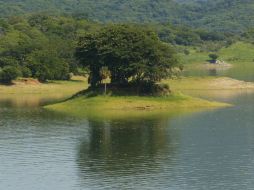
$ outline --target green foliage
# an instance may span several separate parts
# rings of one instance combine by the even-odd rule
[[[175,58],[170,56],[174,54],[171,45],[173,45],[177,52],[186,56],[189,61],[200,59],[192,55],[191,48],[198,47],[197,51],[203,52],[202,57],[207,58],[207,52],[218,52],[221,48],[230,46],[234,41],[239,40],[254,41],[253,32],[251,29],[247,31],[240,36],[225,32],[214,32],[203,29],[192,29],[188,27],[180,25],[164,24],[155,23],[149,24],[133,24],[112,26],[108,24],[102,24],[83,19],[88,14],[77,11],[73,17],[54,15],[48,13],[28,14],[24,16],[14,16],[0,19],[0,69],[7,66],[12,66],[16,68],[21,72],[23,77],[32,77],[37,78],[42,81],[51,80],[66,80],[70,77],[70,73],[77,74],[87,74],[87,70],[91,71],[90,78],[90,82],[97,84],[102,80],[100,68],[107,66],[111,73],[113,82],[120,83],[127,83],[130,79],[134,81],[156,81],[170,74],[171,66],[167,66],[167,62],[173,63]],[[81,41],[86,47],[89,51],[82,55],[82,65],[89,68],[81,68],[75,56],[75,50],[80,36],[84,36]],[[44,3],[39,0],[32,2],[26,0],[18,3],[20,9],[24,8],[21,4],[29,2],[31,6],[39,4],[41,5],[38,9],[44,7]],[[105,5],[111,1],[101,1],[96,4],[89,4],[89,6]],[[157,2],[152,2],[148,0],[147,3],[159,8]],[[9,1],[0,1],[0,10],[3,2],[7,5]],[[120,18],[114,17],[116,22],[122,19]],[[140,16],[133,14],[133,19]],[[107,17],[104,21],[111,19],[111,17]],[[163,70],[164,65],[169,69]],[[146,21],[143,17],[140,22]],[[84,5],[85,1],[79,3]],[[146,9],[153,9],[152,6]],[[163,0],[159,5],[163,5]],[[49,1],[47,6],[51,6]],[[73,7],[68,10],[71,12]],[[116,71],[112,68],[118,68]],[[121,2],[124,4],[129,2]],[[131,4],[135,4],[134,0]]]
[[[31,70],[27,67],[21,67],[20,70],[22,74],[22,77],[28,78],[32,76],[32,74]]]
[[[178,45],[191,46],[195,46],[206,45],[212,46],[209,44],[221,44],[221,46],[225,46],[229,44],[232,40],[236,39],[236,35],[228,35],[227,33],[221,32],[215,32],[209,31],[202,29],[192,29],[192,28],[180,25],[162,24],[150,24],[148,25],[144,25],[143,24],[144,28],[149,28],[157,33],[160,39],[165,42]],[[208,48],[205,49],[209,49],[209,46]]]
[[[240,42],[238,42],[228,47],[225,47],[220,50],[219,55],[222,59],[230,63],[242,65],[241,64],[247,63],[253,65],[254,55],[254,45],[250,43]],[[250,72],[253,72],[251,69]]]
[[[28,60],[27,58],[28,63],[28,67],[30,68],[32,72],[32,76],[37,78],[41,81],[44,82],[47,80],[65,80],[69,79],[69,66],[68,64],[64,62],[64,60],[59,58],[54,51],[49,49],[50,50],[44,50],[36,51],[29,55]]]
[[[100,25],[84,20],[76,20],[70,17],[52,16],[44,14],[35,14],[24,17],[18,17],[18,16],[0,20],[0,68],[7,66],[13,66],[19,69],[24,77],[35,77],[42,81],[51,80],[66,80],[70,78],[70,72],[77,74],[78,68],[77,61],[75,60],[74,53],[77,39],[80,33],[89,32],[94,30]]]
[[[209,54],[209,56],[212,61],[216,61],[217,60],[219,56],[217,54],[211,53],[213,54]]]
[[[93,86],[99,85],[102,78],[100,74],[100,69],[105,66],[111,71],[111,83],[123,85],[131,81],[135,81],[139,83],[146,81],[153,83],[169,76],[171,72],[172,67],[176,66],[178,62],[173,48],[167,44],[161,42],[155,33],[144,29],[126,25],[110,25],[95,33],[86,35],[80,39],[76,54],[77,57],[82,65],[89,67],[90,71],[90,84]]]
[[[9,16],[38,12],[45,12],[52,15],[68,14],[73,16],[78,19],[87,18],[95,21],[108,22],[114,22],[143,23],[156,22],[163,23],[170,22],[176,24],[183,24],[197,28],[201,27],[213,31],[219,31],[236,32],[240,33],[246,29],[254,25],[254,2],[250,0],[187,0],[162,0],[158,1],[150,0],[132,0],[128,1],[124,0],[62,0],[52,0],[48,1],[42,0],[0,0],[0,17]],[[72,27],[67,27],[68,29],[72,30]],[[219,36],[210,36],[212,38]],[[40,18],[35,20],[40,21]]]
[[[16,67],[12,66],[7,66],[3,68],[0,72],[0,82],[9,84],[10,83],[19,76],[22,74],[20,72]]]

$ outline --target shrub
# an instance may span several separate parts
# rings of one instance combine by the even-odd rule
[[[21,72],[16,68],[18,67],[11,66],[8,66],[4,67],[0,73],[0,81],[3,83],[10,83],[19,76],[21,75]]]
[[[170,88],[168,84],[161,84],[153,83],[148,81],[144,81],[142,83],[136,84],[134,83],[131,85],[135,88],[133,89],[137,88],[137,91],[138,95],[149,95],[162,96],[169,95],[171,91],[170,92]]]
[[[191,52],[187,49],[184,49],[184,53],[185,55],[189,55],[190,53]]]
[[[217,54],[211,53],[213,54],[209,54],[209,58],[210,57],[212,61],[216,61],[217,60],[219,56]]]
[[[27,67],[21,67],[22,78],[23,77],[28,78],[32,76],[32,74],[31,70]]]

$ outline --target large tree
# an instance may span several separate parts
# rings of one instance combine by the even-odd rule
[[[106,66],[111,72],[111,83],[120,85],[132,82],[140,83],[145,82],[154,83],[166,77],[170,76],[173,67],[177,66],[178,63],[175,52],[171,46],[160,41],[155,33],[134,26],[126,25],[110,25],[97,32],[88,34],[81,38],[80,39],[76,52],[76,56],[80,63],[90,69],[90,84],[94,87],[101,83],[100,70],[101,68]]]

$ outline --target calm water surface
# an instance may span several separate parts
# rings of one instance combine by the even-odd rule
[[[7,190],[68,190],[103,189],[158,189],[181,190],[204,190],[221,189],[225,190],[254,189],[254,93],[249,91],[214,91],[212,92],[194,92],[198,96],[234,103],[235,107],[189,114],[158,116],[150,118],[128,118],[119,120],[109,119],[94,120],[90,118],[79,119],[44,110],[36,106],[19,106],[6,97],[0,100],[0,189]]]
[[[200,67],[199,68],[195,67],[196,68],[191,67],[187,67],[185,73],[185,75],[190,76],[225,76],[235,78],[239,80],[250,81],[254,81],[254,62],[252,63],[235,64],[232,68],[207,68],[207,69]]]

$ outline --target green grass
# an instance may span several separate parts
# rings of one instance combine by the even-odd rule
[[[192,47],[189,55],[180,54],[181,59],[185,66],[186,73],[190,76],[205,76],[214,69],[209,66],[213,66],[215,71],[219,74],[223,74],[224,75],[232,78],[236,78],[240,80],[253,81],[254,59],[254,44],[243,42],[238,42],[232,45],[221,49],[216,53],[219,55],[219,60],[225,61],[229,67],[226,67],[218,65],[207,65],[204,63],[208,63],[209,52],[200,52]]]
[[[32,83],[25,84],[19,80],[15,81],[16,85],[0,85],[0,101],[6,102],[10,102],[17,107],[32,106],[40,106],[44,102],[54,102],[63,100],[70,97],[78,92],[83,90],[88,87],[87,80],[83,77],[75,77],[70,81],[52,81],[43,84],[39,83],[31,84]]]
[[[232,45],[227,48],[222,48],[219,52],[220,59],[222,59],[230,63],[234,64],[253,63],[254,63],[254,45],[249,43],[242,42],[238,42]]]
[[[0,85],[0,92],[2,95],[9,94],[16,94],[20,95],[31,94],[36,94],[44,96],[52,95],[61,93],[62,94],[66,94],[64,95],[69,96],[78,92],[88,87],[87,80],[83,77],[74,77],[72,80],[68,81],[50,81],[47,83],[41,83],[29,84],[31,83],[26,84],[21,82],[18,81],[20,80],[14,81],[14,85]]]
[[[208,55],[210,54],[207,52],[201,52],[194,48],[189,48],[188,51],[191,52],[187,55],[186,55],[182,53],[179,54],[180,59],[181,63],[186,64],[184,65],[195,64],[201,64],[206,63],[209,58]]]
[[[216,52],[219,56],[219,60],[222,60],[232,64],[254,63],[254,44],[243,42],[237,42],[228,47],[225,47]],[[180,56],[181,61],[185,64],[188,65],[198,64],[207,63],[209,59],[209,54],[212,52],[203,52],[198,50],[200,49],[196,48],[190,48],[188,49],[190,53],[191,54],[187,55],[181,53]]]
[[[129,96],[103,96],[101,95],[93,97],[88,97],[82,96],[60,103],[46,106],[45,108],[51,110],[63,113],[81,117],[87,116],[100,117],[123,117],[127,115],[131,117],[134,117],[142,115],[149,115],[157,113],[176,112],[187,111],[187,110],[191,111],[204,108],[214,108],[230,106],[228,104],[216,102],[212,102],[179,94],[174,94],[164,97],[151,97]]]

